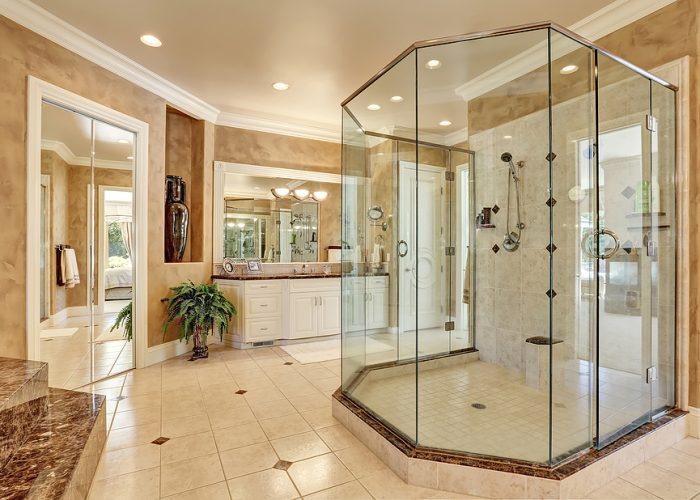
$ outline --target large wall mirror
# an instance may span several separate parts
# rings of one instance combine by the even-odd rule
[[[257,258],[267,263],[324,262],[328,260],[328,247],[340,245],[339,213],[340,209],[340,175],[288,169],[216,162],[215,166],[214,263],[220,263],[224,258],[245,259]]]

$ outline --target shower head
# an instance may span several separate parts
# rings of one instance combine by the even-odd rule
[[[500,160],[506,163],[510,163],[512,160],[512,156],[509,152],[505,152],[501,155]]]

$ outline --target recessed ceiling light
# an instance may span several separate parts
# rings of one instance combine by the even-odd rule
[[[435,69],[440,68],[442,64],[441,61],[434,59],[428,61],[425,65],[426,68],[431,69]]]
[[[286,90],[289,88],[289,84],[288,84],[284,82],[276,82],[272,84],[272,86],[275,90],[282,91]]]
[[[390,97],[390,101],[396,103],[402,102],[405,99],[401,96],[397,95]]]
[[[374,104],[369,104],[367,107],[367,109],[372,111],[376,111],[381,109],[381,106],[373,103]]]
[[[439,122],[439,125],[445,127],[449,126],[453,123],[451,121],[447,120],[443,120]]]
[[[561,68],[560,71],[561,74],[570,74],[575,72],[580,68],[576,65],[572,64],[571,65],[567,65]]]
[[[162,43],[156,36],[149,34],[145,34],[140,37],[141,42],[148,46],[153,47],[159,47],[163,44]]]
[[[128,144],[129,142],[128,140],[124,139],[118,139],[117,142],[123,144]]]
[[[504,135],[503,138],[506,139],[512,139],[512,136],[510,135]]]
[[[256,186],[255,185],[254,190],[260,190],[260,187]]]
[[[135,158],[132,156],[127,156],[127,160],[132,160]]]

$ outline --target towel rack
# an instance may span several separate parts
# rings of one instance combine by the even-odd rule
[[[59,244],[55,245],[55,247],[56,250],[70,249],[72,248],[72,246],[67,244]]]

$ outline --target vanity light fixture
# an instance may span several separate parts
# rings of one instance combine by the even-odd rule
[[[397,95],[390,97],[390,101],[395,103],[399,103],[403,101],[405,99],[401,96]]]
[[[276,90],[280,91],[284,91],[288,89],[290,85],[284,82],[276,82],[272,84],[272,87]]]
[[[440,60],[434,59],[430,59],[425,65],[425,67],[432,70],[432,69],[436,69],[440,68],[442,64]]]
[[[286,196],[291,192],[288,188],[274,188],[272,189],[271,190],[272,194],[277,198],[282,198]]]
[[[240,222],[236,224],[238,225],[237,226],[242,229],[243,228],[245,227],[245,223]]]
[[[132,160],[135,158],[132,156],[127,156],[127,158],[126,156],[127,160]]]
[[[140,37],[140,41],[144,44],[151,47],[158,47],[162,46],[162,42],[155,36],[151,34],[145,34]]]
[[[320,202],[324,201],[327,198],[328,194],[326,191],[315,191],[312,193],[312,197],[315,201]]]
[[[292,193],[293,197],[298,200],[301,201],[305,200],[309,195],[310,194],[309,190],[301,188],[296,188]]]
[[[377,104],[372,103],[367,106],[367,109],[371,111],[377,111],[381,109],[381,106]]]
[[[452,125],[452,122],[448,120],[443,120],[439,122],[439,124],[440,126],[445,127]]]
[[[567,65],[561,68],[560,70],[560,74],[565,74],[563,75],[570,74],[576,72],[579,68],[577,65],[571,64],[572,65]]]

